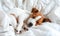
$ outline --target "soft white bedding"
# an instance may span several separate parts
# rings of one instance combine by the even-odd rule
[[[21,34],[16,34],[16,36],[60,36],[60,14],[58,15],[55,14],[55,12],[57,12],[57,14],[60,13],[60,10],[56,11],[55,10],[57,10],[57,9],[60,8],[60,0],[39,0],[37,1],[37,0],[30,0],[28,1],[28,0],[25,1],[23,4],[22,0],[18,0],[17,2],[16,0],[0,0],[0,10],[1,10],[7,13],[7,11],[9,11],[11,9],[17,7],[22,9],[29,10],[30,12],[31,8],[34,6],[34,7],[37,7],[40,10],[42,9],[42,6],[43,6],[43,11],[41,12],[53,21],[52,22],[54,22],[54,23],[48,23],[47,21],[46,23],[42,23],[42,25],[39,26],[33,27],[29,29],[30,30]],[[9,32],[5,33],[3,32],[3,33],[0,33],[0,36],[5,36],[4,34],[11,34]],[[7,35],[7,36],[12,36],[12,35]],[[10,27],[13,30],[13,28]],[[38,5],[37,2],[38,2]],[[41,5],[43,5],[41,6]],[[59,7],[57,8],[57,7]],[[9,30],[10,31],[10,30]],[[12,32],[12,31],[11,31]],[[15,36],[15,35],[14,36]]]
[[[38,26],[30,28],[29,31],[26,32],[19,35],[17,36],[60,36],[60,25],[59,25],[55,23],[51,23],[45,22],[47,23],[43,23],[43,25]]]

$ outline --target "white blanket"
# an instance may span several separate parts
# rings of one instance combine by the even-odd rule
[[[48,23],[43,23],[42,25],[35,27],[30,28],[29,31],[26,32],[16,36],[60,36],[60,25],[59,25],[55,23],[50,23],[46,22]]]
[[[59,19],[60,19],[60,17],[57,17],[58,15],[56,17],[55,10],[57,10],[57,7],[60,7],[60,0],[29,0],[29,1],[27,0],[23,3],[23,1],[22,0],[0,0],[0,10],[1,10],[7,13],[7,11],[9,11],[11,9],[17,7],[17,8],[25,9],[31,11],[31,9],[32,7],[37,7],[40,10],[42,9],[42,12],[44,15],[47,15],[48,18],[50,18],[54,23],[43,23],[44,24],[36,27],[33,27],[29,29],[30,30],[21,34],[16,34],[16,36],[60,36],[60,25],[59,25],[60,23],[59,22],[60,22],[60,20]],[[1,35],[0,36],[5,36],[3,34],[9,34],[7,36],[9,35],[9,36],[13,36],[12,34],[14,33],[11,34],[8,32],[7,33],[4,33],[2,34],[2,33],[0,33]],[[10,27],[13,30],[13,28]],[[56,20],[54,19],[57,18]],[[60,10],[58,12],[60,12]],[[55,21],[58,21],[58,22]],[[59,24],[56,23],[59,23]],[[51,13],[51,12],[53,12]],[[52,13],[54,13],[52,14]],[[42,8],[43,8],[43,9]],[[53,14],[54,14],[54,15]],[[60,16],[60,15],[59,15]],[[58,19],[59,18],[59,19]],[[9,30],[10,31],[10,30]],[[11,31],[12,32],[12,31]],[[15,36],[15,35],[14,36]]]

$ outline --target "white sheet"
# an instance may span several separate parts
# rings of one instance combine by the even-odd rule
[[[55,23],[42,23],[44,24],[36,27],[34,27],[30,28],[29,31],[26,32],[19,35],[17,36],[60,36],[60,25],[59,25]]]
[[[24,4],[22,0],[14,0],[12,1],[12,0],[0,0],[0,10],[2,10],[7,13],[7,11],[9,11],[11,9],[17,7],[22,9],[25,9],[30,11],[32,7],[37,7],[40,10],[42,9],[43,11],[42,12],[44,15],[47,15],[48,18],[50,18],[54,23],[43,23],[44,24],[36,27],[33,27],[29,29],[29,31],[23,33],[23,34],[20,34],[20,35],[17,34],[16,36],[60,36],[60,25],[59,25],[60,23],[58,24],[57,23],[60,22],[60,20],[59,21],[60,17],[57,18],[57,16],[55,14],[54,12],[55,12],[55,9],[57,9],[58,6],[60,7],[60,0],[39,0],[37,1],[37,0],[30,0],[28,1],[27,0],[25,1]],[[51,11],[54,11],[54,12],[51,13]],[[42,6],[43,6],[43,9],[42,9]],[[57,18],[56,20],[54,18]],[[58,22],[55,22],[55,21],[58,21]],[[1,32],[0,34],[2,34]],[[0,35],[0,36],[2,36],[2,35]],[[37,3],[37,2],[39,2]],[[54,17],[52,18],[52,17]],[[35,4],[34,4],[35,3]],[[53,14],[52,14],[53,13]],[[53,14],[54,14],[54,15]],[[59,18],[59,19],[58,18]],[[54,20],[53,20],[54,19]],[[58,19],[58,20],[57,19]]]

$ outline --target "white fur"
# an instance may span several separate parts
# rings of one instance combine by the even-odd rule
[[[12,15],[8,15],[8,16],[10,20],[9,25],[12,25],[14,29],[16,28],[17,24],[16,18]]]
[[[16,33],[20,33],[18,32],[22,29],[23,23],[24,25],[23,21],[27,19],[31,13],[29,11],[20,9],[21,8],[13,8],[15,9],[11,9],[8,13],[8,14],[12,14],[10,13],[15,14],[16,18],[19,17],[18,23],[19,21],[18,25],[19,26],[15,29],[19,31]]]
[[[41,17],[42,16],[37,16],[35,19],[36,21],[40,19]]]
[[[30,18],[27,23],[27,24],[32,23],[34,25],[31,27],[35,26],[36,22],[36,20],[32,18]]]
[[[33,24],[32,28],[33,27],[36,25],[36,21],[40,19],[41,17],[42,16],[37,16],[35,19],[31,18],[29,19],[27,23],[29,23],[27,24],[31,23]]]

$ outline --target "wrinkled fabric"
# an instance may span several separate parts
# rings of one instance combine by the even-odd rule
[[[16,36],[60,36],[60,25],[59,25],[60,24],[60,14],[59,13],[60,13],[60,10],[57,9],[60,8],[60,0],[0,0],[0,10],[1,10],[7,13],[7,11],[8,11],[14,8],[20,8],[24,10],[32,11],[31,10],[33,7],[35,7],[40,10],[39,11],[41,11],[46,17],[48,17],[51,21],[55,23],[43,23],[44,24],[36,27],[33,27],[29,29],[30,30],[21,34],[19,34],[20,35],[16,34]],[[12,27],[8,27],[6,26],[6,27],[0,27],[0,31],[3,31],[3,33],[0,32],[0,36],[15,36],[14,32]],[[5,31],[7,31],[6,33],[4,33]],[[2,23],[2,24],[5,24],[5,23]],[[7,29],[7,28],[10,28],[10,29]],[[7,25],[8,23],[6,23]],[[12,34],[9,33],[12,33]],[[2,19],[3,19],[4,17]],[[8,32],[8,31],[10,31]],[[56,10],[56,11],[55,10]],[[57,10],[58,10],[58,11]],[[1,14],[0,15],[1,15]],[[7,28],[6,28],[7,27]],[[12,35],[13,34],[13,35]]]
[[[9,26],[10,19],[9,18],[5,12],[1,11],[0,12],[0,36],[15,36],[15,34],[14,30],[12,26]]]
[[[36,27],[35,27],[28,29],[30,30],[26,32],[16,36],[60,36],[60,25],[59,25],[55,23],[50,23],[46,22],[48,23],[42,23],[44,24]]]
[[[52,22],[60,24],[59,20],[60,22],[60,13],[59,15],[60,11],[60,7],[58,6],[56,6],[52,12],[51,10],[51,14],[50,12],[47,16],[50,20],[51,19]]]

